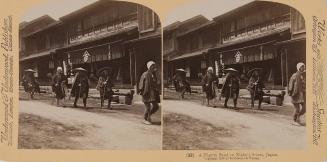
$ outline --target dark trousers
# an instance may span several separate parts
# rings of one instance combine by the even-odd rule
[[[144,119],[148,121],[151,115],[158,111],[159,107],[158,102],[146,102],[144,103],[146,108],[145,111],[144,115]]]
[[[304,115],[306,111],[305,103],[293,103],[294,107],[293,119],[296,123],[298,121],[300,116]]]
[[[83,103],[85,109],[86,107],[87,98],[86,95],[83,95]],[[77,107],[77,103],[79,98],[79,96],[75,96],[74,105],[74,107]]]

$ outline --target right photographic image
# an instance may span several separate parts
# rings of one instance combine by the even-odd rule
[[[305,20],[302,14],[296,9],[286,4],[263,1],[241,0],[237,1],[223,0],[218,1],[212,0],[194,1],[171,11],[163,23],[163,122],[163,150],[214,150],[257,149],[307,149],[306,133],[306,37]]]

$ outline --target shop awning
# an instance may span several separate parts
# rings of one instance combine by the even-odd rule
[[[38,58],[50,55],[50,53],[54,53],[55,51],[55,49],[51,49],[51,50],[42,51],[42,52],[34,54],[32,54],[26,57],[20,58],[19,61],[25,61]]]
[[[189,53],[184,54],[180,56],[178,56],[169,60],[169,61],[173,61],[177,60],[184,59],[188,58],[202,55],[202,54],[207,52],[208,51],[208,47],[207,49],[200,50]]]

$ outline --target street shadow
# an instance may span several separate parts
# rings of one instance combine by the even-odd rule
[[[166,97],[166,96],[162,98],[165,100],[181,100],[182,102],[182,100],[177,98],[171,97]]]
[[[268,108],[264,108],[263,106],[262,111],[266,111],[275,112],[280,111],[278,109]]]
[[[112,110],[119,110],[128,111],[130,109],[126,108],[118,108],[112,107]]]
[[[161,121],[155,121],[157,122],[152,122],[152,125],[161,125]]]

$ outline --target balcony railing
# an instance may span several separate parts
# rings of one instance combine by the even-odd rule
[[[239,40],[248,38],[250,36],[258,35],[266,33],[273,31],[277,29],[281,29],[283,28],[290,27],[290,14],[285,14],[284,16],[278,17],[266,22],[250,26],[228,33],[226,33],[223,37],[223,43],[227,43]]]
[[[59,48],[65,46],[65,43],[61,43],[59,44],[54,44],[48,47],[39,49],[30,50],[26,50],[20,51],[20,57],[24,57],[34,54],[40,53],[46,51],[50,51],[48,50]]]
[[[98,36],[119,31],[122,29],[128,28],[130,27],[137,26],[137,17],[136,13],[135,13],[121,19],[111,22],[107,24],[98,25],[88,29],[74,33],[70,33],[69,36],[69,43],[71,44],[88,40]]]
[[[180,54],[182,55],[186,53],[190,53],[195,52],[197,51],[211,48],[216,47],[216,44],[214,43],[210,44],[208,44],[196,47],[197,48],[189,48],[183,47],[178,51],[182,52]]]

